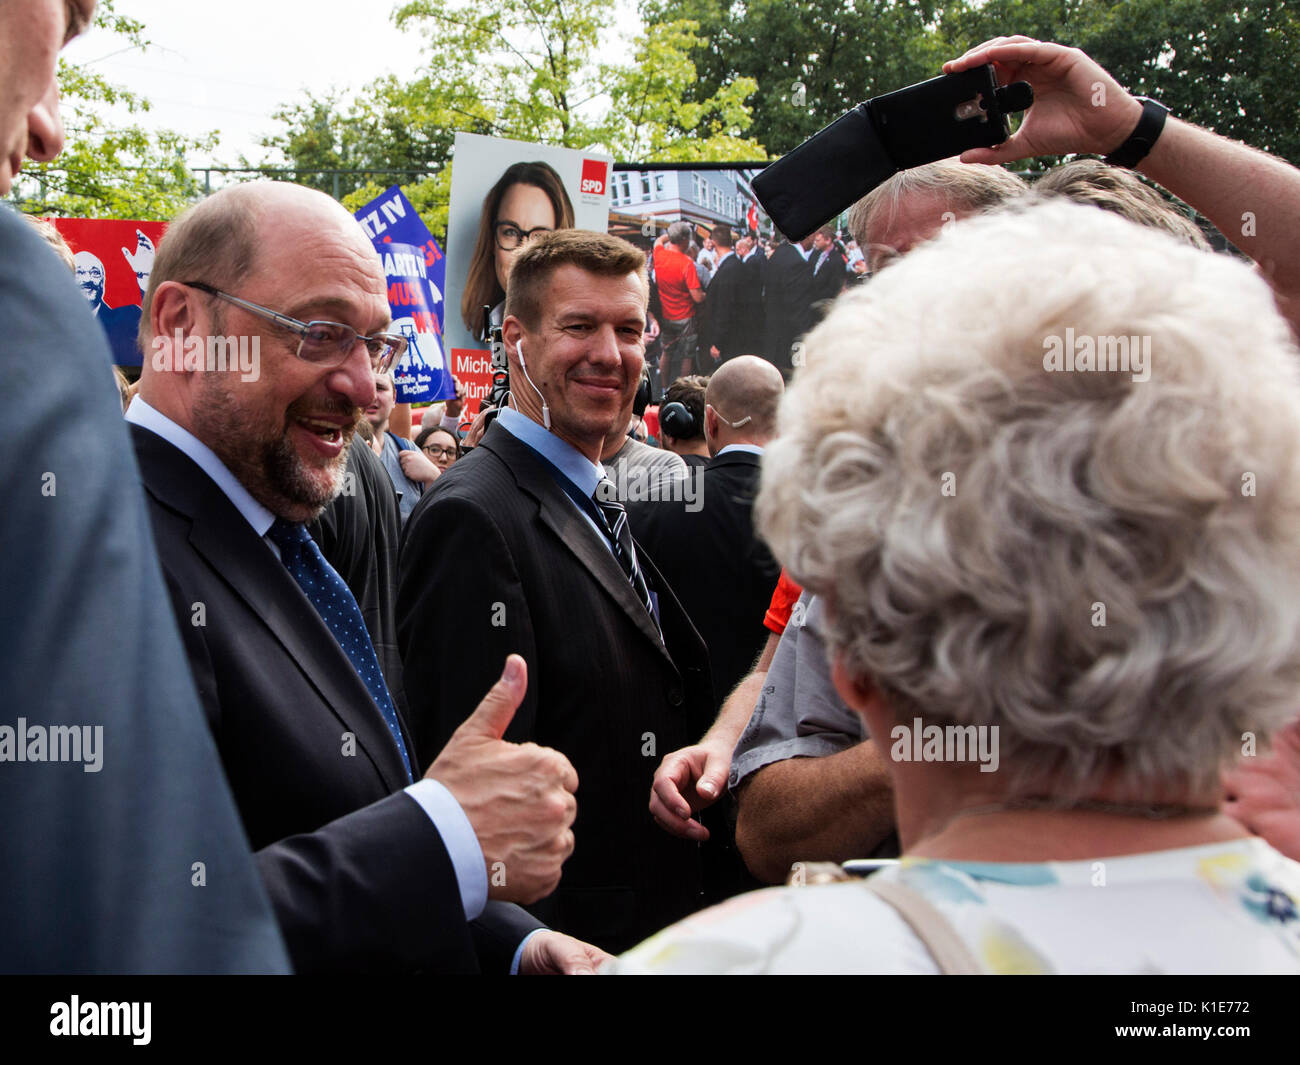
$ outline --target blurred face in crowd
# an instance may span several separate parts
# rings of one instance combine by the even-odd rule
[[[389,419],[395,403],[395,387],[391,373],[375,374],[375,400],[366,408],[365,415],[370,424],[378,432],[385,427]]]
[[[737,241],[735,247],[735,254],[740,258],[745,258],[749,253],[753,246],[753,241],[747,236]]]
[[[831,245],[831,240],[820,232],[816,232],[813,238],[813,246],[816,251],[821,252],[827,250]]]
[[[258,379],[249,383],[223,372],[198,373],[190,430],[215,452],[258,501],[279,516],[296,521],[311,520],[341,490],[347,449],[362,414],[375,400],[375,374],[364,343],[356,343],[343,361],[332,367],[298,358],[299,336],[249,312],[190,289],[208,312],[196,322],[199,332],[259,337],[261,362]],[[391,321],[384,278],[374,249],[349,215],[331,201],[291,187],[265,213],[256,265],[232,294],[302,321],[321,320],[340,322],[367,336],[387,329]],[[210,315],[220,305],[222,320],[214,322]]]
[[[629,422],[631,405],[643,368],[647,293],[640,275],[600,276],[568,263],[555,269],[542,304],[540,320],[533,330],[512,316],[508,318],[507,342],[521,335],[527,371],[549,404],[552,432],[585,454],[598,456],[606,437]],[[522,412],[542,424],[541,401],[512,369],[513,394]]]
[[[450,432],[442,429],[438,429],[431,433],[426,439],[422,448],[425,453],[439,469],[445,471],[455,462],[458,456],[456,441]]]
[[[94,255],[88,252],[78,252],[74,258],[76,280],[88,302],[94,307],[98,307],[103,298],[105,283],[105,272],[101,261]]]
[[[507,288],[507,282],[514,257],[524,245],[533,231],[556,229],[557,223],[554,208],[547,193],[537,186],[517,183],[511,186],[502,198],[496,221],[496,272],[498,281],[503,291]]]
[[[888,224],[873,226],[868,254],[869,269],[873,274],[913,248],[937,235],[946,221],[963,218],[968,212],[955,212],[942,197],[925,194],[914,194],[901,199],[891,220],[886,212],[881,212]]]
[[[86,28],[94,14],[95,0],[3,0],[0,4],[0,195],[7,195],[25,157],[40,161],[52,160],[63,146],[63,130],[58,111],[58,95],[55,74],[58,50]]]

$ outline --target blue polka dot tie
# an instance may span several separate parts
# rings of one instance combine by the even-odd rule
[[[304,526],[277,519],[268,532],[270,539],[279,547],[283,563],[307,596],[347,656],[380,710],[401,754],[408,780],[412,780],[409,759],[394,705],[384,679],[361,611],[350,589],[325,559]]]

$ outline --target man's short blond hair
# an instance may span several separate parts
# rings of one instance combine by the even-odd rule
[[[517,317],[529,329],[535,329],[540,321],[547,287],[554,272],[562,266],[571,265],[601,277],[623,277],[635,273],[641,282],[647,304],[649,292],[644,253],[628,242],[608,234],[588,230],[568,229],[542,234],[529,243],[514,260],[508,281],[504,315]]]

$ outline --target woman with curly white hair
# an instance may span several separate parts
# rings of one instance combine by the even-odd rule
[[[826,633],[837,688],[890,757],[904,861],[865,881],[761,891],[695,916],[630,951],[617,965],[622,971],[879,972],[1300,972],[1300,868],[1221,812],[1220,772],[1265,743],[1300,707],[1300,356],[1265,284],[1245,266],[1088,207],[1052,202],[964,221],[840,301],[806,341],[806,362],[782,405],[780,438],[766,450],[758,515],[764,535],[794,578],[827,601]]]

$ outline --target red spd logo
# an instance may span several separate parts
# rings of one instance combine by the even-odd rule
[[[580,189],[583,194],[603,195],[605,191],[607,171],[607,163],[598,160],[584,159],[582,167]]]

